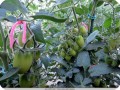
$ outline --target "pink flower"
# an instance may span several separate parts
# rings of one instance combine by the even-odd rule
[[[23,24],[23,29],[22,42],[25,43],[26,41],[26,26],[27,26],[25,21],[19,20],[21,21],[17,21],[12,27],[9,35],[10,47],[11,48],[13,48],[13,45],[15,41],[14,34],[15,28],[19,25]]]

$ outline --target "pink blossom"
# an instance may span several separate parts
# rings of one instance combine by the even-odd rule
[[[23,29],[22,42],[25,43],[26,41],[26,22],[21,20],[19,21],[18,21],[12,26],[9,36],[10,44],[10,48],[13,48],[13,45],[15,41],[14,35],[15,29],[17,26],[23,24]]]

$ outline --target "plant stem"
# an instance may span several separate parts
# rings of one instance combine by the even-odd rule
[[[92,9],[91,16],[94,17],[95,15],[95,10],[96,4],[96,0],[94,0],[93,3],[94,4]],[[92,33],[93,29],[94,21],[94,19],[89,18],[91,19],[90,24],[90,29],[89,34]]]
[[[80,29],[78,21],[76,14],[75,9],[76,8],[72,7],[73,12],[77,25],[79,31],[80,33]]]

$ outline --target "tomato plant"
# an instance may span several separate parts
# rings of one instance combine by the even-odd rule
[[[37,1],[31,0],[3,0],[0,5],[0,84],[2,87],[17,88],[23,87],[30,88],[28,87],[46,88],[52,88],[56,87],[65,88],[89,88],[93,87],[112,88],[117,88],[120,84],[120,23],[119,17],[120,9],[120,5],[116,1],[112,0],[35,0]]]

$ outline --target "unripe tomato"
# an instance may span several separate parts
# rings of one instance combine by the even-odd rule
[[[70,48],[69,50],[69,54],[72,56],[75,56],[76,55],[76,51],[74,49]]]
[[[19,77],[19,83],[20,87],[25,88],[32,87],[34,85],[35,81],[35,75],[33,74],[20,74]]]
[[[72,45],[74,41],[71,39],[70,38],[67,42],[68,45],[71,46],[72,46]]]
[[[74,28],[73,31],[73,33],[78,33],[79,32],[78,28]]]
[[[93,83],[95,87],[99,87],[101,80],[100,78],[95,78],[93,82]]]
[[[66,54],[64,50],[62,49],[60,52],[60,56],[62,56],[64,58]]]
[[[87,35],[88,31],[84,26],[80,26],[80,33],[83,35]]]
[[[67,42],[63,42],[65,43],[62,43],[62,47],[65,49],[69,48],[68,47],[68,46]]]
[[[18,39],[18,43],[22,48],[24,45],[24,43],[22,41],[22,34],[24,33],[20,32],[19,31]],[[32,39],[28,42],[27,42],[26,47],[28,47],[28,48],[32,46],[33,44],[33,40]],[[28,31],[26,34],[26,40],[28,40],[29,36],[30,38],[30,33]]]
[[[25,73],[29,70],[31,65],[32,65],[33,57],[32,53],[28,52],[23,53],[21,52],[16,52],[13,58],[13,67],[21,68],[20,69],[18,73],[21,74]]]
[[[67,54],[66,53],[65,58],[68,62],[69,61],[71,60],[71,56]]]
[[[105,59],[105,63],[109,65],[111,65],[113,60],[112,59],[108,57],[108,58]]]
[[[73,48],[75,51],[79,51],[79,47],[77,43],[75,42],[74,41]]]
[[[76,43],[80,46],[78,47],[83,47],[84,45],[84,38],[80,35],[76,37],[75,39]]]
[[[118,64],[117,60],[112,60],[112,62],[111,66],[113,67],[117,67],[118,65]]]

